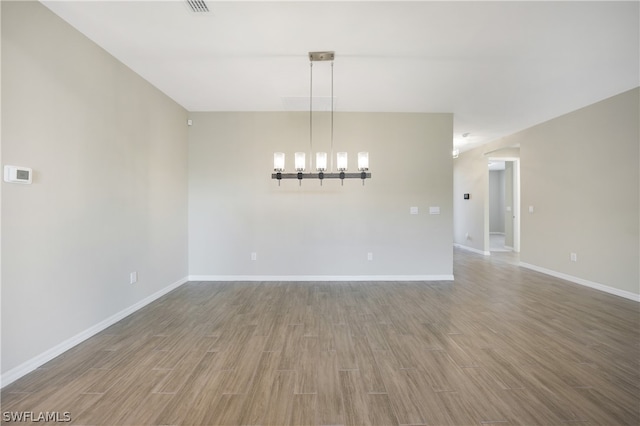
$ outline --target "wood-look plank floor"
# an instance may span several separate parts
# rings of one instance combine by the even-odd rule
[[[188,283],[74,348],[2,390],[2,412],[68,412],[74,425],[427,425],[532,424],[640,425],[640,328],[638,303],[562,281],[512,264],[509,253],[497,253],[491,258],[455,251],[455,282],[340,282]]]

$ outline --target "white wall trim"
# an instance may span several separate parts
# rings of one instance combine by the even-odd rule
[[[280,281],[373,281],[454,281],[453,274],[450,275],[373,275],[369,276],[357,275],[342,275],[338,276],[330,275],[255,275],[191,275],[188,277],[189,281],[211,281],[215,282],[226,281],[265,281],[269,282]]]
[[[80,333],[66,340],[12,369],[1,375],[0,380],[0,388],[4,387],[18,379],[33,371],[47,362],[105,329],[140,309],[182,285],[189,280],[185,277],[175,282],[129,307],[117,313]]]
[[[490,251],[485,251],[477,249],[467,246],[456,243],[452,245],[457,248],[472,252],[486,256],[490,256]]]
[[[518,263],[522,267],[546,274],[584,286],[598,290],[621,297],[635,301],[640,303],[640,294],[637,294],[598,283],[552,270],[541,267],[523,262]]]

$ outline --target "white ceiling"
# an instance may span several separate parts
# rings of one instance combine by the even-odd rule
[[[335,111],[454,112],[454,143],[463,151],[638,86],[640,73],[639,2],[547,2],[315,1],[207,1],[211,13],[194,15],[184,1],[43,1],[45,5],[189,111],[261,111],[308,110],[309,82],[308,51],[335,50],[334,83]],[[314,97],[330,99],[329,63],[314,63]]]

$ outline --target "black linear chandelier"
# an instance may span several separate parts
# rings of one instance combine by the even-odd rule
[[[271,179],[277,179],[279,186],[282,179],[298,179],[300,186],[303,179],[319,179],[321,186],[323,179],[340,179],[343,186],[344,179],[355,178],[362,179],[363,186],[365,179],[371,178],[371,173],[368,172],[369,166],[369,161],[368,152],[358,152],[358,173],[347,173],[348,165],[348,157],[347,152],[337,152],[336,157],[336,168],[338,172],[327,172],[327,152],[317,152],[315,156],[315,173],[311,172],[305,173],[306,167],[306,152],[296,152],[294,155],[294,166],[297,173],[284,173],[285,169],[285,153],[281,152],[274,152],[274,172]],[[312,133],[313,115],[313,63],[316,61],[331,61],[331,157],[333,157],[333,117],[334,107],[333,84],[333,63],[335,56],[334,51],[325,51],[321,52],[309,52],[310,66],[310,92],[309,115],[309,140],[311,156],[313,152],[313,137]]]

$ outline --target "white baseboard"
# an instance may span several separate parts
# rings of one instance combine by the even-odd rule
[[[98,333],[133,313],[175,289],[189,280],[186,277],[175,282],[129,307],[117,313],[84,331],[68,339],[1,375],[0,380],[0,389],[29,373],[68,350]]]
[[[381,275],[363,276],[359,275],[355,276],[311,275],[269,275],[265,276],[253,275],[191,275],[188,277],[189,281],[211,281],[215,282],[226,281],[250,281],[248,282],[263,281],[271,282],[278,281],[299,281],[303,282],[310,281],[454,281],[453,274],[449,275]]]
[[[486,256],[490,256],[490,252],[477,249],[463,245],[454,242],[453,246],[457,248],[472,252]]]
[[[552,270],[541,267],[523,262],[520,262],[519,265],[525,268],[529,269],[549,275],[591,288],[638,302],[640,302],[640,294],[637,294],[598,283]]]

